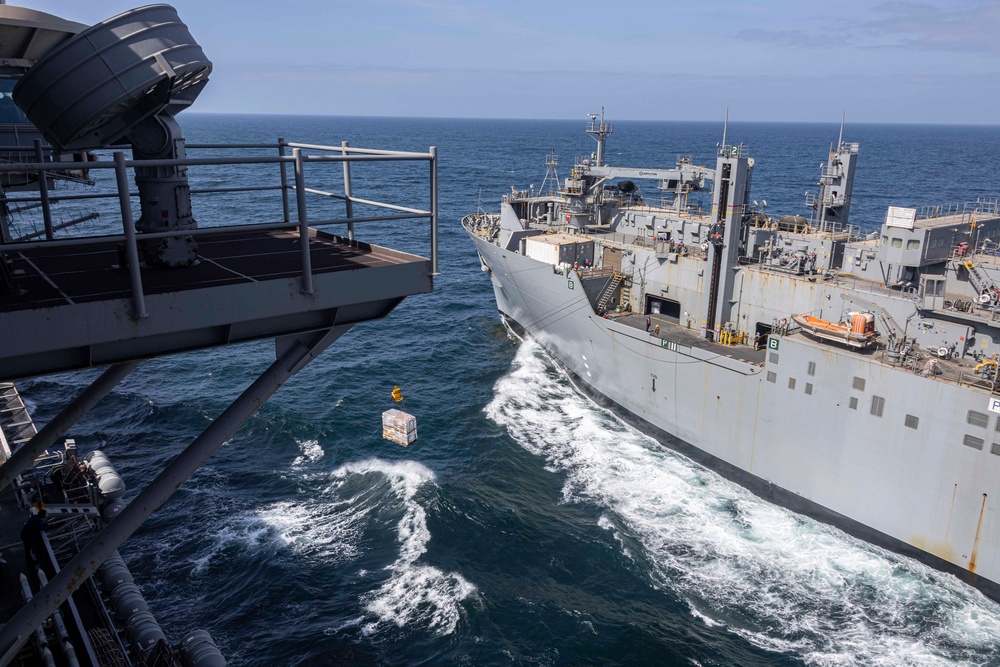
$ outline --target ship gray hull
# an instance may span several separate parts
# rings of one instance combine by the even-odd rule
[[[514,329],[540,343],[571,376],[579,389],[662,443],[775,503],[839,527],[849,533],[954,574],[995,599],[1000,599],[1000,546],[993,528],[994,500],[1000,493],[1000,457],[962,445],[968,409],[983,410],[989,396],[972,388],[932,382],[906,370],[873,364],[867,356],[818,344],[801,336],[780,337],[765,364],[753,364],[693,347],[665,343],[654,335],[596,315],[575,271],[557,272],[554,267],[502,248],[470,232],[494,289],[498,309]],[[904,428],[914,414],[919,417],[919,429]],[[878,399],[883,404],[877,416],[868,406]]]

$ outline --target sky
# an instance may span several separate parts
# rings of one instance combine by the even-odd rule
[[[745,121],[838,122],[844,112],[850,122],[995,124],[1000,122],[1000,6],[998,0],[843,1],[832,3],[798,0],[640,0],[629,2],[482,0],[175,0],[171,2],[215,66],[209,84],[192,109],[201,112],[483,118],[579,118],[604,106],[613,120],[719,120],[729,109],[730,119]],[[94,23],[141,4],[128,0],[8,0],[82,23]]]

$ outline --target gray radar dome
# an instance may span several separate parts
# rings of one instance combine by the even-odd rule
[[[51,144],[63,150],[80,150],[100,148],[118,141],[145,118],[159,114],[174,115],[191,104],[207,82],[212,65],[172,6],[157,4],[130,10],[87,28],[46,53],[21,79],[13,90],[14,101]]]

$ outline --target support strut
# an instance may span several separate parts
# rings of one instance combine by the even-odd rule
[[[106,370],[28,441],[22,444],[0,468],[0,489],[5,488],[19,475],[29,468],[39,456],[113,389],[139,365],[140,361],[132,361],[113,365]]]
[[[199,436],[179,455],[70,561],[28,602],[20,609],[0,631],[0,667],[8,666],[31,636],[32,631],[40,625],[80,586],[97,571],[98,567],[160,507],[264,402],[294,374],[349,329],[349,324],[316,332],[293,341],[285,339],[280,356]]]

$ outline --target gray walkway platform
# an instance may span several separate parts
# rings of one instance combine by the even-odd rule
[[[313,293],[303,293],[301,248],[298,231],[222,231],[199,238],[199,263],[192,267],[173,269],[143,267],[141,273],[147,317],[136,318],[128,270],[120,267],[117,245],[111,243],[76,247],[58,247],[19,251],[11,257],[21,295],[0,296],[0,380],[79,369],[265,338],[277,338],[385,317],[405,296],[433,291],[430,259],[347,239],[310,229]]]
[[[752,346],[742,345],[735,345],[729,346],[706,340],[699,331],[687,329],[655,315],[650,315],[651,325],[649,333],[655,336],[654,327],[659,323],[660,329],[658,338],[674,342],[690,347],[695,347],[707,350],[722,356],[727,356],[754,364],[763,364],[767,352],[763,349],[755,351]],[[615,321],[643,331],[646,329],[646,314],[632,314],[615,318]]]
[[[121,266],[117,247],[113,242],[86,246],[38,249],[7,254],[17,283],[24,293],[19,295],[0,295],[0,313],[13,311],[131,297],[128,270]],[[297,231],[253,232],[226,232],[221,229],[219,234],[199,238],[199,262],[194,266],[177,269],[146,267],[141,270],[144,290],[147,295],[300,276],[302,271],[301,248]],[[311,229],[310,250],[314,274],[392,265],[412,261],[412,255],[348,240]]]

